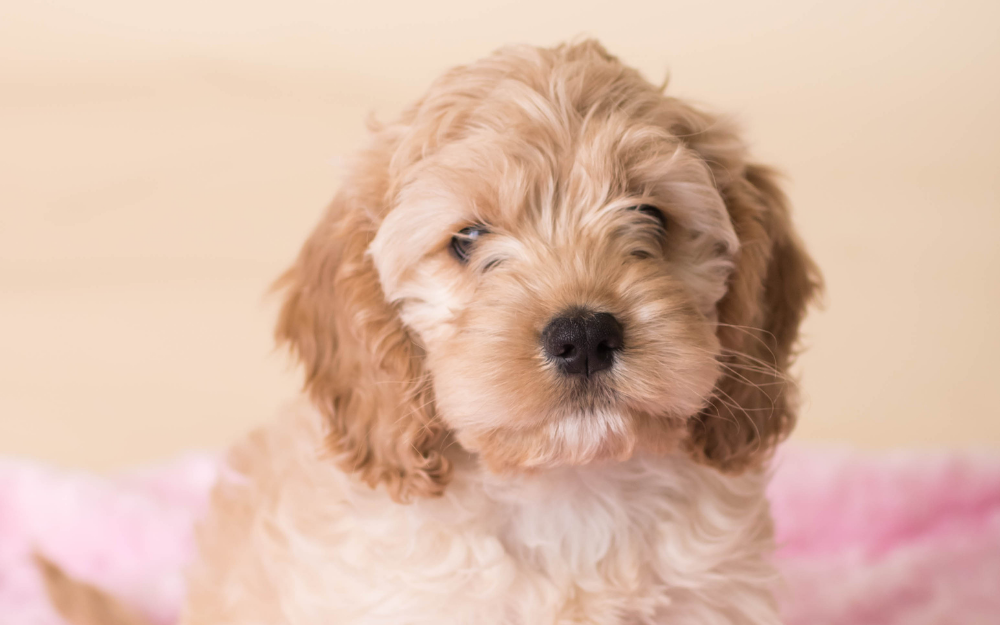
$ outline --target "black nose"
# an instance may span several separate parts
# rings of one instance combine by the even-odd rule
[[[614,362],[616,352],[622,350],[623,340],[623,332],[621,324],[610,313],[594,313],[590,311],[581,310],[553,319],[542,332],[541,341],[545,354],[555,361],[566,374],[590,375],[610,367]]]

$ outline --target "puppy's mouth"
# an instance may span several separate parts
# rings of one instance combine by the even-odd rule
[[[571,411],[585,414],[621,409],[625,401],[623,394],[618,390],[621,365],[625,352],[625,329],[616,317],[608,312],[597,312],[584,308],[575,308],[553,318],[541,333],[540,342],[546,365],[556,378],[560,393],[558,403]]]
[[[615,384],[614,374],[610,372],[602,372],[592,375],[566,376],[561,379],[559,394],[556,404],[565,407],[566,412],[575,412],[585,414],[620,410],[628,403],[627,398]]]

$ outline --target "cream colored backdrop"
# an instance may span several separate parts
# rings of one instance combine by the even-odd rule
[[[529,2],[431,0],[419,2],[236,1],[29,0],[0,7],[0,451],[92,467],[110,467],[156,459],[190,448],[218,447],[270,413],[298,384],[283,356],[273,352],[270,334],[275,305],[263,297],[269,282],[287,265],[337,185],[339,158],[361,144],[366,113],[389,117],[448,66],[474,59],[509,41],[550,44],[578,35],[593,35],[656,82],[670,69],[671,90],[741,118],[759,157],[787,172],[798,224],[828,278],[827,309],[809,319],[801,368],[807,401],[796,437],[875,446],[1000,446],[1000,313],[1000,114],[1000,3],[956,0],[901,1]]]

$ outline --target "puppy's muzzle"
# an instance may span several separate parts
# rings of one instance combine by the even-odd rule
[[[598,313],[585,309],[578,309],[553,319],[545,328],[541,335],[541,343],[546,356],[552,360],[564,374],[589,376],[611,367],[623,346],[623,327],[612,314],[604,312]]]

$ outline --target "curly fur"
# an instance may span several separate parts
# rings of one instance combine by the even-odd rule
[[[200,537],[201,561],[194,571],[183,623],[541,624],[775,623],[770,521],[764,494],[764,461],[795,423],[794,394],[787,373],[800,321],[819,278],[792,228],[788,208],[770,170],[752,162],[731,126],[655,88],[592,41],[549,49],[512,47],[441,77],[398,121],[374,129],[371,146],[359,155],[341,191],[279,286],[286,295],[276,334],[305,365],[307,400],[235,448]],[[576,306],[611,312],[625,328],[624,347],[612,370],[586,384],[568,380],[540,352],[539,335],[551,317]],[[465,265],[448,252],[452,236],[473,223],[489,228]],[[666,232],[639,210],[635,205],[654,205],[666,216]]]
[[[637,457],[625,462],[596,463],[516,476],[501,476],[480,470],[473,455],[453,453],[453,478],[442,497],[421,498],[408,505],[391,504],[384,490],[367,489],[316,452],[318,444],[329,435],[327,420],[310,406],[299,405],[235,449],[229,463],[237,478],[215,491],[212,516],[200,532],[200,562],[191,579],[190,594],[182,620],[185,625],[236,623],[320,623],[509,625],[516,624],[669,624],[778,623],[777,611],[771,592],[776,575],[768,558],[773,545],[763,475],[754,471],[734,478],[676,455]]]

